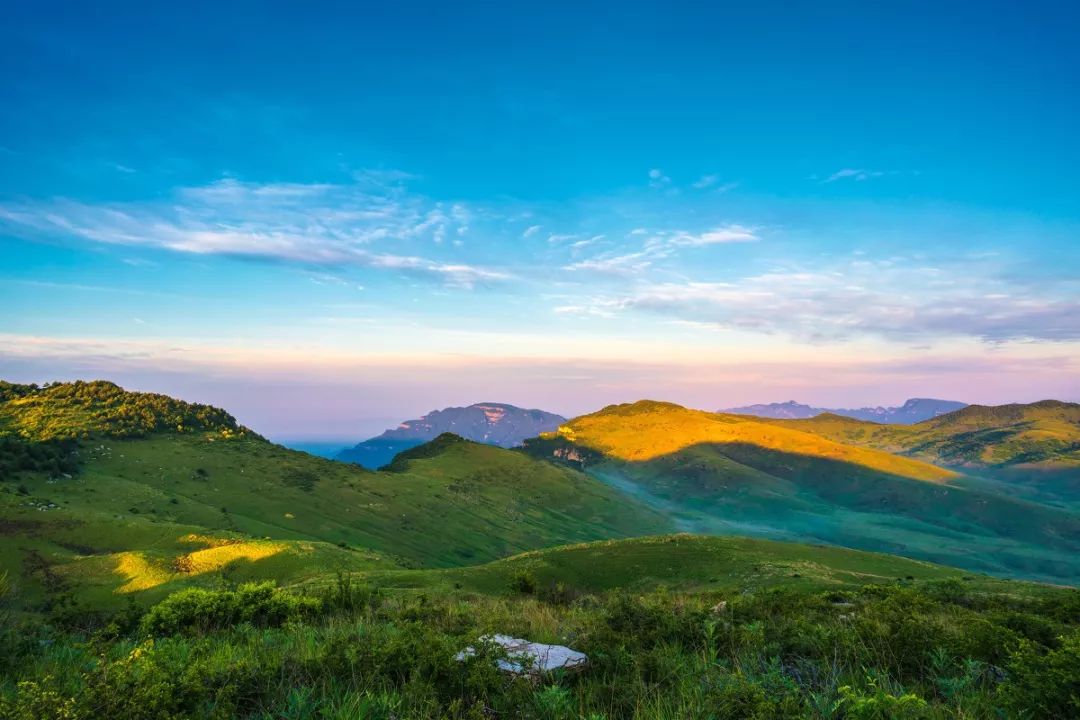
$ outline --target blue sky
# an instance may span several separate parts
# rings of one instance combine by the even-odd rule
[[[792,398],[839,405],[888,403],[931,393],[986,403],[1080,396],[1080,145],[1074,125],[1080,114],[1080,14],[1066,3],[897,3],[885,9],[854,3],[587,4],[326,4],[314,9],[296,3],[24,5],[7,8],[0,34],[0,270],[0,375],[21,381],[96,376],[228,406],[250,425],[276,436],[355,436],[440,405],[500,399],[575,414],[612,402],[655,396],[706,408]]]

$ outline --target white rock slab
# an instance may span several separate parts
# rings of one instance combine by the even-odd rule
[[[500,645],[506,652],[507,658],[497,660],[499,668],[504,671],[515,674],[531,674],[547,672],[558,669],[569,670],[577,670],[588,664],[588,659],[585,654],[563,646],[531,642],[527,640],[500,634],[481,636],[480,641]],[[461,661],[476,654],[475,648],[470,646],[456,655],[456,660]]]

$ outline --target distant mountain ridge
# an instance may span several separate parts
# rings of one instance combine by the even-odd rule
[[[825,414],[831,414],[885,424],[914,424],[968,407],[966,403],[955,401],[926,398],[911,398],[898,407],[867,407],[852,409],[840,409],[815,407],[792,401],[781,403],[760,404],[719,410],[722,413],[748,415],[773,419],[806,419]]]
[[[464,407],[451,407],[431,412],[418,419],[406,421],[374,438],[362,442],[339,453],[336,460],[354,463],[373,469],[386,465],[399,453],[435,439],[444,433],[452,433],[468,440],[507,448],[519,445],[524,440],[555,429],[567,419],[556,414],[537,409],[526,409],[503,403],[483,402]]]

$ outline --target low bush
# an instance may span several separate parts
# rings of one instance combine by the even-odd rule
[[[249,623],[257,627],[277,627],[288,621],[312,615],[323,607],[320,599],[288,593],[277,588],[270,582],[245,584],[234,590],[211,590],[192,588],[176,592],[150,609],[142,619],[141,627],[144,632],[154,636],[200,633],[231,627],[241,623]]]
[[[1029,641],[1024,641],[1010,659],[1007,680],[1001,685],[999,695],[1004,706],[1016,712],[1018,716],[1024,715],[1043,718],[1080,718],[1080,630],[1073,630],[1068,636],[1061,638],[1060,648],[1048,651]]]

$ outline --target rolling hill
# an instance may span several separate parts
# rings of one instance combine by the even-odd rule
[[[379,473],[285,449],[244,428],[222,410],[96,382],[36,386],[0,385],[0,568],[24,585],[27,602],[40,604],[74,589],[84,601],[105,606],[125,594],[161,595],[179,586],[268,576],[285,583],[308,582],[335,572],[393,572],[405,568],[458,568],[562,544],[680,531],[831,544],[903,555],[992,573],[1075,583],[1080,524],[1075,514],[970,485],[968,476],[923,462],[756,418],[711,414],[653,401],[616,406],[565,423],[514,451],[445,434],[402,453]]]
[[[525,550],[558,544],[670,530],[670,522],[655,510],[626,501],[621,493],[584,474],[503,449],[446,435],[399,458],[390,471],[378,473],[279,447],[241,427],[223,411],[123,390],[109,383],[74,383],[46,387],[6,386],[0,413],[7,469],[0,484],[0,568],[21,579],[40,601],[46,590],[74,586],[98,588],[95,599],[106,601],[115,590],[166,589],[180,582],[204,582],[225,571],[236,577],[272,576],[287,583],[330,571],[378,566],[449,566],[491,560]]]
[[[989,572],[1074,581],[1080,571],[1073,554],[1080,548],[1080,516],[1062,509],[1020,500],[971,483],[954,471],[868,447],[840,443],[828,437],[797,429],[803,421],[766,421],[745,416],[711,414],[666,403],[644,402],[614,406],[570,421],[554,432],[526,443],[527,453],[569,463],[675,518],[680,531],[737,534],[778,539],[825,542],[856,548],[900,554]]]
[[[787,428],[801,430],[840,442],[910,455],[947,466],[986,468],[1080,469],[1080,404],[1047,400],[1035,403],[997,406],[975,405],[909,426],[884,426],[831,415],[819,416],[811,419],[777,423]]]
[[[507,448],[519,445],[523,440],[554,429],[566,419],[561,416],[535,409],[525,409],[503,403],[480,403],[464,407],[453,407],[434,411],[418,419],[406,421],[374,438],[362,442],[337,454],[335,459],[360,465],[370,469],[377,469],[389,463],[398,453],[432,440],[441,434],[449,432],[469,440]]]
[[[476,443],[448,433],[401,453],[379,473],[285,449],[241,427],[224,411],[122,390],[108,383],[4,387],[0,407],[0,650],[0,717],[492,717],[633,717],[710,717],[719,706],[731,717],[816,717],[868,707],[873,717],[896,717],[895,708],[933,708],[936,716],[1006,717],[1001,708],[1043,707],[1040,717],[1060,717],[1075,699],[1071,689],[1077,600],[1076,590],[986,577],[916,559],[805,542],[817,539],[859,547],[890,546],[904,553],[1002,573],[1076,582],[1074,529],[1050,509],[965,490],[965,477],[929,464],[743,417],[711,415],[659,402],[617,406],[569,422],[518,451]],[[498,671],[497,658],[479,639],[495,633],[572,646],[590,658],[580,675],[513,679]],[[712,533],[744,532],[758,538],[667,534],[675,527],[696,527]]]

